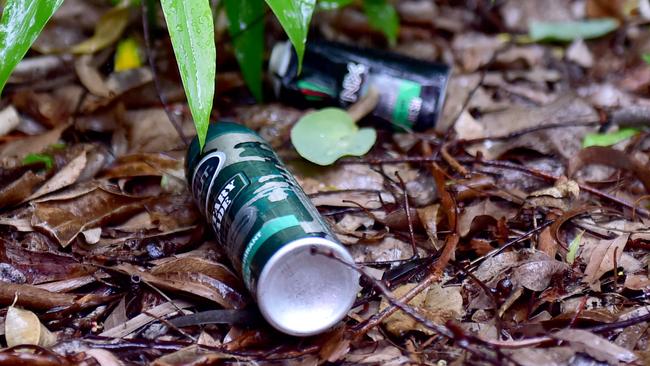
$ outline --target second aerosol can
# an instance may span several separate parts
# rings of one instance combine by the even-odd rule
[[[275,94],[283,102],[304,107],[320,107],[336,105],[345,108],[361,99],[371,88],[375,88],[379,95],[378,103],[372,113],[373,116],[390,124],[397,129],[421,131],[434,127],[442,111],[447,84],[450,74],[450,67],[444,64],[423,61],[388,52],[371,49],[364,49],[342,44],[322,41],[309,41],[305,50],[302,71],[298,74],[298,63],[296,54],[288,41],[274,45],[269,63],[269,70]]]
[[[241,274],[247,287],[256,298],[260,311],[267,321],[278,330],[297,336],[306,336],[323,332],[341,320],[347,313],[354,302],[358,288],[358,273],[346,263],[353,264],[352,258],[345,248],[337,242],[330,229],[299,185],[267,143],[254,132],[243,126],[228,122],[219,122],[209,127],[205,146],[202,153],[195,138],[188,151],[186,167],[188,182],[196,202],[215,232],[217,240],[224,248],[236,270]]]

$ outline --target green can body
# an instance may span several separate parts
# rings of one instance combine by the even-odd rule
[[[281,295],[276,292],[284,292],[293,289],[304,294],[285,294],[300,297],[310,292],[309,288],[295,287],[299,281],[308,281],[303,287],[313,287],[316,282],[303,276],[313,276],[313,269],[302,270],[291,258],[299,255],[306,256],[303,244],[324,245],[341,255],[344,261],[352,262],[350,256],[336,240],[330,229],[294,178],[267,143],[254,132],[238,124],[227,122],[219,122],[210,126],[202,154],[195,138],[189,149],[186,162],[187,179],[195,201],[214,231],[218,243],[223,246],[236,270],[240,272],[247,287],[259,302],[263,296],[276,298]],[[355,281],[356,276],[338,262],[319,260],[313,263],[324,263],[324,272],[331,273],[333,266],[338,271],[346,271],[351,275],[331,280],[337,282]],[[268,317],[279,309],[261,309],[266,318],[277,328],[291,334],[301,335],[314,334],[320,331],[292,330]],[[264,275],[273,277],[270,287],[280,286],[277,282],[286,280],[291,282],[276,290],[260,289],[260,278]],[[303,247],[299,252],[291,253],[287,246]],[[303,299],[302,303],[291,306],[308,306],[310,299]],[[271,306],[282,301],[278,299],[267,299]],[[348,308],[352,304],[348,295],[344,302]],[[268,268],[271,260],[275,264],[273,269]]]

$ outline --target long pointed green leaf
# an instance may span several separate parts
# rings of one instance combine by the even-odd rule
[[[316,0],[265,0],[272,10],[287,34],[296,51],[298,58],[298,70],[301,70],[302,63],[310,20],[316,4]]]
[[[381,31],[386,37],[391,45],[395,45],[399,29],[399,18],[396,9],[392,4],[385,0],[363,0],[363,8],[365,13],[368,18],[369,25],[374,29]]]
[[[24,56],[40,33],[47,22],[50,18],[63,2],[63,0],[8,0],[5,7],[0,20],[0,92],[1,92],[12,71]]]
[[[163,11],[168,28],[183,84],[193,118],[201,148],[205,142],[214,95],[216,64],[216,50],[214,42],[214,27],[212,15],[208,0],[161,0]]]
[[[229,31],[235,51],[235,55],[240,66],[244,79],[250,90],[257,100],[261,102],[262,94],[262,72],[264,45],[264,19],[265,9],[263,0],[237,0],[224,2],[226,12],[229,22]]]

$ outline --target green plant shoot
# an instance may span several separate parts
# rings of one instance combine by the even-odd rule
[[[569,250],[567,254],[566,259],[567,263],[572,264],[574,263],[577,253],[577,251],[580,245],[582,237],[585,231],[583,230],[573,239],[569,245]]]
[[[236,57],[239,64],[244,79],[253,96],[260,102],[262,98],[262,70],[264,53],[264,24],[265,6],[263,0],[241,0],[237,1],[225,1],[224,4],[229,23],[229,29]]]
[[[202,150],[205,142],[214,95],[216,67],[216,50],[214,42],[214,26],[209,0],[161,0],[163,11],[168,28],[190,109],[197,132],[199,143]]]
[[[63,2],[63,0],[8,0],[5,7],[0,20],[0,93],[1,93],[11,73],[16,66],[25,55],[44,27],[46,23]]]
[[[296,51],[298,58],[298,72],[301,72],[302,63],[310,20],[316,4],[316,0],[266,0],[266,1],[287,34]]]

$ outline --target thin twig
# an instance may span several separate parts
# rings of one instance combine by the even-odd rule
[[[411,215],[408,194],[405,183],[397,171],[396,170],[395,175],[399,181],[401,187],[403,191],[404,199],[404,206],[408,223],[409,233],[413,254],[411,259],[418,258],[420,257],[417,251],[417,247],[414,232]]]
[[[141,1],[142,11],[142,15],[143,31],[148,62],[152,72],[154,84],[156,91],[164,110],[173,126],[183,142],[185,146],[189,145],[189,140],[184,133],[180,124],[170,109],[158,78],[155,63],[154,51],[151,46],[151,37],[149,27],[148,10],[147,1]]]

